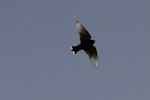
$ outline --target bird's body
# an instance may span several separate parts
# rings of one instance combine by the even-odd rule
[[[95,42],[95,40],[91,40],[91,36],[90,35],[83,25],[78,21],[77,20],[76,25],[80,38],[80,44],[76,46],[71,46],[70,49],[72,50],[73,54],[76,54],[78,51],[83,50],[84,50],[89,57],[91,61],[95,66],[97,69],[98,67],[98,60],[97,51],[95,47],[93,46]]]
[[[75,51],[75,55],[78,51],[83,50],[87,50],[87,49],[92,47],[95,41],[93,40],[88,40],[84,42],[81,42],[79,45],[75,46],[71,46],[71,49],[74,53]]]

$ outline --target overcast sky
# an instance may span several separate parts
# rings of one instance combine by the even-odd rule
[[[150,100],[150,0],[0,0],[0,100]],[[73,56],[69,48],[70,45],[75,45],[79,44],[79,39],[75,25],[76,20],[79,20],[87,29],[90,33],[92,37],[96,41],[95,45],[97,48],[99,59],[99,68],[98,70],[94,68],[87,55],[82,51]]]

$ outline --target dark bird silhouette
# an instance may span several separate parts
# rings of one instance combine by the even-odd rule
[[[91,40],[91,36],[84,26],[78,21],[76,21],[76,26],[80,39],[80,44],[76,46],[70,46],[70,48],[73,54],[75,55],[78,51],[83,50],[84,50],[86,54],[87,54],[89,58],[96,68],[98,68],[98,57],[96,48],[93,46],[95,42],[95,40]]]

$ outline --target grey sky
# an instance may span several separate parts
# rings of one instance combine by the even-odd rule
[[[150,58],[150,11],[149,0],[71,0],[16,0],[1,0],[0,3],[0,100],[150,100]],[[75,26],[76,20],[79,20],[87,29],[91,34],[92,38],[96,40],[95,46],[97,47],[99,58],[99,68],[97,71],[83,51],[79,52],[76,56],[73,56],[69,48],[70,45],[77,45],[79,42],[79,38]]]

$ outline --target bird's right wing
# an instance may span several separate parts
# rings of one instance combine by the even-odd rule
[[[84,50],[93,64],[97,69],[98,67],[98,57],[96,48],[93,46],[89,48],[85,50]]]
[[[90,40],[91,38],[91,36],[84,26],[78,21],[76,21],[76,27],[79,34],[80,40],[82,42],[87,41],[85,40]]]

